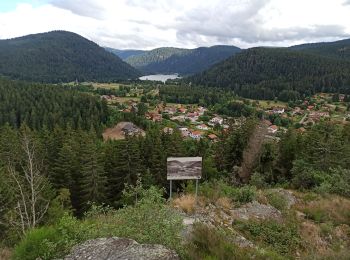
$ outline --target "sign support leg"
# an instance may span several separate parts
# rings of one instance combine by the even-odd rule
[[[170,201],[172,198],[172,180],[170,180],[170,192],[169,190],[170,196]]]

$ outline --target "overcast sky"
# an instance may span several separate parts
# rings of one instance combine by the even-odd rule
[[[65,30],[75,32],[103,46],[124,49],[149,49],[168,46],[193,48],[195,47],[222,44],[234,45],[244,48],[256,46],[287,46],[307,42],[330,41],[346,38],[350,38],[350,0],[0,0],[0,40],[34,33],[45,32],[53,30]]]

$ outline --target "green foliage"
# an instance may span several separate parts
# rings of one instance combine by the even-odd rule
[[[236,187],[228,184],[223,180],[213,180],[211,181],[200,184],[199,193],[201,195],[213,200],[217,200],[218,198],[225,197],[231,198],[233,201],[244,204],[255,200],[256,196],[256,188],[252,186],[248,186],[248,185],[240,187]]]
[[[275,251],[282,255],[289,256],[293,255],[297,249],[301,247],[301,238],[298,232],[298,229],[296,225],[287,223],[286,224],[278,223],[274,221],[268,221],[258,222],[251,221],[247,222],[241,222],[234,225],[242,232],[255,240],[261,241],[262,245]]]
[[[72,247],[89,239],[114,236],[130,238],[142,243],[162,244],[170,248],[175,249],[181,254],[183,254],[183,249],[181,244],[182,218],[172,209],[165,204],[162,195],[157,188],[151,187],[150,189],[142,191],[141,199],[133,206],[128,206],[119,210],[113,210],[108,207],[91,206],[91,211],[87,213],[85,220],[78,220],[72,216],[66,215],[55,225],[35,229],[29,232],[20,243],[16,246],[14,254],[14,259],[34,260],[39,257],[43,259],[51,259],[61,257],[67,254]]]
[[[30,81],[58,83],[62,82],[81,81],[99,81],[105,82],[119,79],[126,80],[130,78],[137,78],[140,74],[137,70],[124,62],[119,58],[96,44],[74,33],[62,31],[52,31],[54,32],[36,34],[7,40],[0,40],[0,74],[13,78]]]
[[[72,209],[71,201],[70,196],[71,195],[69,189],[60,189],[59,192],[58,196],[52,200],[48,209],[47,215],[46,218],[46,224],[54,224],[60,220],[62,218],[63,218],[66,213],[71,213]]]
[[[330,220],[330,217],[326,210],[320,207],[311,207],[309,208],[305,208],[304,211],[306,218],[310,219],[316,222],[317,223],[322,223],[326,222]]]
[[[233,243],[229,241],[228,237],[229,235],[223,230],[212,228],[202,224],[195,224],[191,238],[191,239],[187,246],[187,253],[189,258],[195,260],[208,259],[216,259],[220,260],[233,259],[282,259],[279,255],[265,250],[261,251],[255,249],[247,248],[244,249],[237,246]]]
[[[27,233],[24,240],[18,245],[15,248],[13,256],[13,259],[24,260],[33,260],[39,257],[42,259],[52,259],[55,255],[55,250],[57,250],[57,241],[59,234],[55,228],[51,227],[41,227],[43,228],[38,228]]]
[[[346,60],[350,60],[350,52],[348,48],[348,47],[350,43],[349,39],[345,39],[347,40],[342,40],[334,42],[318,43],[304,44],[291,47],[291,49],[298,50],[307,53],[315,54],[327,57]]]
[[[101,130],[103,124],[107,122],[108,111],[106,103],[96,97],[82,93],[68,87],[64,87],[36,84],[32,84],[21,82],[5,80],[0,78],[0,126],[8,124],[12,127],[19,128],[23,123],[33,129],[41,129],[45,127],[52,131],[56,127],[70,127],[74,129],[80,128],[88,131],[92,127],[97,130]]]
[[[268,200],[268,203],[277,209],[282,211],[286,209],[288,204],[287,200],[284,197],[284,196],[280,194],[276,191],[269,191],[265,194]]]
[[[204,72],[196,75],[188,79],[188,81],[199,85],[214,87],[231,88],[239,95],[248,98],[273,100],[278,97],[285,101],[298,99],[301,95],[310,95],[316,92],[341,92],[349,93],[349,83],[350,79],[349,74],[350,68],[348,60],[336,60],[284,48],[253,48],[244,51],[216,65]]]

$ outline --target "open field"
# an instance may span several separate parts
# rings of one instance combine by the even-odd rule
[[[259,106],[264,109],[267,109],[273,107],[282,107],[286,108],[288,104],[284,102],[279,101],[263,100],[257,100],[249,99],[249,101],[254,102],[259,102]]]

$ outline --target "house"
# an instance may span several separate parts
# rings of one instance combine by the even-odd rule
[[[158,113],[154,112],[152,113],[148,113],[146,116],[146,118],[152,120],[154,122],[161,122],[162,120],[162,115]]]
[[[222,118],[218,116],[217,116],[213,118],[209,121],[209,122],[208,124],[212,126],[217,125],[217,124],[222,125],[223,123],[223,118]]]
[[[214,134],[209,134],[208,137],[211,141],[217,141],[218,137]]]
[[[185,117],[185,119],[187,119],[191,121],[193,123],[197,122],[198,118],[198,113],[194,112],[195,113],[188,113]]]
[[[180,116],[175,116],[170,118],[170,120],[175,121],[184,122],[185,120],[185,116],[183,115],[178,115]]]
[[[186,114],[187,109],[182,107],[178,109],[179,112],[184,114],[185,112]]]
[[[188,137],[190,134],[190,130],[189,132],[188,128],[184,127],[180,127],[178,128],[181,133],[182,137]]]
[[[200,116],[204,115],[204,113],[208,110],[206,108],[199,106],[201,107],[198,107],[197,111],[198,109],[198,113]]]
[[[299,107],[295,107],[292,114],[295,115],[302,115],[304,111]]]
[[[101,99],[107,100],[111,100],[111,97],[108,95],[103,95],[102,94]]]
[[[265,124],[267,126],[271,126],[272,125],[271,121],[265,119],[264,121],[263,119],[263,124]]]
[[[296,130],[301,134],[305,133],[306,131],[307,130],[303,127],[300,128]]]
[[[197,129],[207,131],[209,129],[207,125],[203,124],[199,125],[196,127]]]
[[[272,113],[275,114],[283,114],[285,111],[285,109],[281,107],[275,107],[274,109],[273,107]]]
[[[199,131],[192,131],[194,132],[190,132],[190,137],[196,140],[199,140],[202,136],[201,132]]]
[[[124,135],[129,136],[138,135],[140,133],[140,129],[136,127],[133,123],[126,123],[121,130],[123,131]]]
[[[166,107],[163,112],[168,114],[171,115],[175,114],[176,112],[176,108],[174,107]]]
[[[307,106],[307,110],[311,111],[312,110],[314,109],[314,106],[310,105],[311,106]]]
[[[174,129],[169,127],[165,127],[163,130],[164,133],[169,134],[173,134],[174,130]]]
[[[275,125],[272,125],[268,127],[268,133],[273,134],[277,133],[278,129],[279,128]]]
[[[314,121],[318,121],[322,118],[325,117],[329,117],[329,115],[330,117],[329,112],[310,112],[309,117],[311,119]]]

